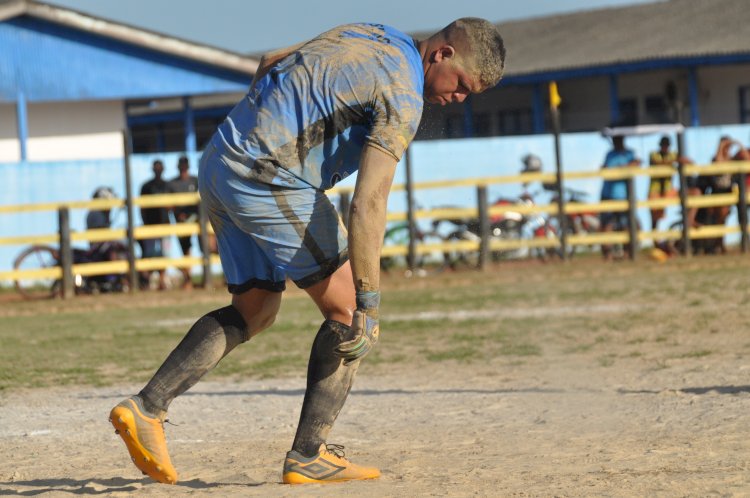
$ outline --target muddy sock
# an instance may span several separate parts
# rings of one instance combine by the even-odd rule
[[[351,328],[337,321],[326,320],[318,332],[313,344],[308,367],[307,386],[299,423],[292,449],[309,458],[316,454],[321,444],[325,442],[334,422],[343,406],[351,388],[354,376],[359,365],[359,360],[344,365],[342,359],[334,354],[334,347],[346,340]]]
[[[249,331],[241,314],[232,305],[208,313],[198,320],[179,344],[171,353],[146,386],[139,394],[147,411],[160,416],[164,415],[173,399],[189,389],[204,375],[216,366],[220,360],[239,344],[249,340]]]

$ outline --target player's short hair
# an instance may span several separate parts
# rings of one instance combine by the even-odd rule
[[[474,74],[478,79],[483,88],[490,88],[496,85],[502,77],[505,65],[506,52],[503,40],[495,25],[484,19],[471,17],[457,19],[437,33],[448,43],[452,45],[457,49],[459,60],[463,67]]]

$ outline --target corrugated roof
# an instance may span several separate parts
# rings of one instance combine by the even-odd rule
[[[27,0],[0,0],[0,22],[12,18],[25,15],[90,33],[146,48],[166,54],[249,74],[254,74],[258,66],[258,60],[250,56],[184,40],[151,31],[96,17],[73,10]]]
[[[750,54],[750,0],[671,0],[625,7],[595,10],[496,24],[506,43],[507,55],[506,76],[511,77],[612,65],[671,59]]]

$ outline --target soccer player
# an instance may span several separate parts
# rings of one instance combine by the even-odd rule
[[[379,261],[386,219],[386,203],[397,163],[417,131],[424,100],[436,104],[460,103],[470,95],[496,86],[504,70],[505,48],[496,27],[483,19],[461,18],[425,40],[418,41],[393,28],[378,24],[354,24],[337,27],[309,41],[264,56],[248,93],[220,126],[203,153],[199,169],[200,192],[217,236],[220,257],[232,299],[231,305],[212,311],[198,320],[140,393],[119,403],[109,415],[137,467],[161,483],[175,483],[178,477],[167,452],[163,423],[171,401],[192,386],[234,348],[272,325],[288,278],[309,294],[325,318],[314,340],[308,366],[307,386],[296,436],[284,462],[282,480],[286,483],[314,483],[379,477],[379,469],[357,465],[345,459],[338,445],[326,445],[326,439],[347,397],[360,361],[378,341]],[[325,191],[358,169],[358,175],[351,205],[348,235]]]

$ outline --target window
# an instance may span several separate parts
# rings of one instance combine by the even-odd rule
[[[498,113],[499,135],[520,135],[533,133],[532,122],[532,112],[530,108],[503,110]]]
[[[616,125],[625,126],[633,126],[638,124],[638,119],[637,100],[634,98],[620,99],[618,103],[619,111],[619,119]]]
[[[670,121],[666,99],[661,95],[654,95],[645,97],[645,108],[646,118],[649,123],[667,123]]]
[[[739,87],[739,94],[740,116],[740,123],[750,123],[750,85],[748,85]]]
[[[460,138],[464,137],[464,115],[450,115],[446,118],[445,125],[445,132],[447,138]]]
[[[179,111],[174,112],[140,114],[128,116],[128,123],[133,141],[133,153],[181,152],[185,151],[186,140],[183,114]],[[207,108],[194,110],[194,120],[193,124],[197,149],[202,150],[218,127],[223,121],[231,108]]]
[[[492,136],[493,132],[491,119],[492,117],[491,113],[474,113],[474,135],[477,137],[483,137]]]

